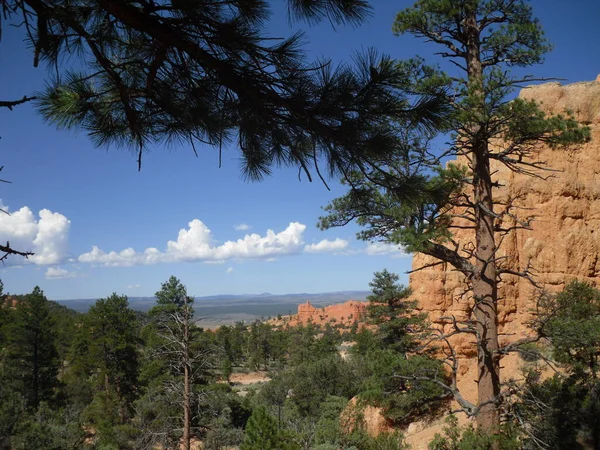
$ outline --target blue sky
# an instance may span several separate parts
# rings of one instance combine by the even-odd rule
[[[2,177],[13,182],[2,186],[0,197],[13,216],[0,216],[0,240],[10,239],[12,246],[36,250],[36,258],[25,264],[13,257],[0,271],[7,292],[26,293],[39,284],[50,299],[97,298],[116,292],[134,296],[152,295],[171,274],[181,278],[190,294],[199,296],[226,293],[292,293],[366,289],[374,271],[384,269],[403,274],[410,269],[411,258],[400,251],[355,241],[356,226],[321,232],[315,227],[323,205],[344,192],[334,181],[330,192],[319,182],[298,181],[296,169],[279,169],[262,183],[247,183],[240,178],[238,154],[234,147],[226,149],[220,170],[215,149],[202,148],[197,159],[189,147],[154,148],[145,156],[142,171],[138,173],[135,156],[121,149],[95,149],[83,133],[58,131],[43,123],[31,105],[23,105],[11,111],[0,110],[0,142]],[[600,72],[600,4],[595,0],[537,0],[530,2],[555,47],[544,64],[526,70],[538,76],[563,78],[568,82],[593,80]],[[360,28],[340,27],[333,31],[327,23],[311,28],[301,24],[289,25],[283,8],[277,10],[268,28],[272,36],[287,36],[299,29],[306,30],[306,48],[311,58],[330,57],[339,62],[348,59],[354,51],[374,47],[401,60],[418,54],[429,58],[436,49],[408,36],[396,37],[390,32],[394,14],[413,2],[406,1],[376,0],[373,18]],[[34,69],[18,30],[4,27],[0,50],[0,100],[16,99],[43,87],[45,69]],[[276,0],[279,9],[285,2]]]

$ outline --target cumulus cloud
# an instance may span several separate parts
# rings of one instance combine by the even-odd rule
[[[27,260],[38,265],[48,265],[60,263],[66,258],[68,247],[68,241],[70,222],[64,215],[43,208],[38,214],[39,218],[35,216],[29,207],[25,206],[9,215],[0,213],[0,240],[10,242],[11,247],[23,251],[31,251],[36,254]],[[8,210],[1,202],[3,209]]]
[[[139,284],[131,284],[127,286],[127,289],[137,289],[141,287],[141,285]]]
[[[368,255],[372,256],[376,256],[387,255],[395,258],[408,257],[410,256],[400,245],[381,242],[374,242],[368,244],[364,251]]]
[[[251,226],[247,224],[243,223],[235,225],[234,224],[234,229],[238,231],[247,231],[251,229]]]
[[[235,270],[234,269],[233,267],[229,267],[226,269],[226,273],[230,274],[231,273]]]
[[[306,225],[296,222],[290,223],[286,229],[278,233],[268,230],[264,236],[255,233],[246,235],[241,239],[220,243],[215,240],[211,231],[202,221],[195,219],[188,223],[188,228],[180,229],[176,241],[168,241],[165,250],[161,251],[154,247],[148,248],[141,252],[137,252],[131,247],[118,252],[114,251],[106,252],[94,245],[91,251],[79,256],[78,261],[82,262],[107,266],[123,266],[146,265],[173,262],[190,262],[201,261],[209,263],[214,263],[237,259],[265,259],[277,256],[281,256],[301,253],[304,247],[303,234],[306,229]]]
[[[59,268],[51,267],[49,268],[48,268],[45,274],[45,278],[49,280],[54,279],[59,279],[72,278],[76,277],[76,273],[68,271],[69,270]]]
[[[348,241],[341,239],[337,238],[332,241],[325,239],[319,242],[319,243],[307,245],[304,247],[304,251],[308,253],[315,253],[338,252],[344,250],[348,247],[349,244]]]

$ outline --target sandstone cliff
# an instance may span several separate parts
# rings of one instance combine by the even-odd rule
[[[519,215],[534,217],[531,230],[516,230],[505,237],[500,252],[512,269],[520,269],[530,263],[535,272],[536,282],[549,291],[559,291],[570,280],[577,279],[600,285],[600,77],[595,81],[577,83],[563,86],[558,83],[549,83],[523,89],[519,97],[538,101],[544,111],[561,114],[568,108],[580,122],[591,126],[592,142],[567,149],[551,149],[540,144],[535,151],[537,160],[545,161],[554,171],[551,179],[545,180],[514,173],[497,164],[493,167],[495,178],[502,186],[495,191],[496,200],[503,201],[514,200]],[[412,273],[410,285],[423,310],[427,311],[434,322],[447,315],[463,316],[471,303],[468,297],[464,295],[464,278],[449,266],[443,265]],[[508,342],[523,337],[535,300],[535,288],[525,279],[507,276],[500,286],[500,298],[499,313],[501,342]],[[473,358],[476,354],[476,347],[466,334],[453,341],[463,359],[460,371],[459,386],[465,395],[474,401],[476,372]],[[517,376],[519,361],[514,355],[502,361],[503,378]],[[423,255],[414,255],[413,270],[435,261]],[[455,234],[457,240],[463,244],[473,240],[470,230],[462,230]]]

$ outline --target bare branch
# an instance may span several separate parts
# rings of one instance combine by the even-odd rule
[[[4,107],[9,109],[10,110],[11,110],[16,106],[32,101],[38,99],[34,96],[30,97],[25,96],[19,100],[11,101],[0,101],[0,107]]]

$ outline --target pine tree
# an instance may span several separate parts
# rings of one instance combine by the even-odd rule
[[[122,401],[129,405],[135,399],[137,386],[138,363],[137,344],[137,326],[135,312],[129,308],[127,297],[118,295],[115,293],[105,299],[99,299],[89,310],[82,325],[82,331],[88,335],[89,345],[86,349],[86,357],[91,359],[97,371],[106,394],[113,393]]]
[[[509,94],[524,82],[536,79],[512,75],[509,69],[539,63],[550,47],[527,2],[523,0],[418,0],[415,4],[397,15],[393,28],[396,34],[408,33],[439,45],[442,56],[449,59],[459,71],[459,77],[445,74],[418,59],[397,63],[405,72],[405,88],[418,93],[445,90],[454,108],[447,129],[454,143],[445,149],[431,149],[433,135],[405,129],[406,143],[380,170],[351,174],[344,180],[351,186],[348,194],[332,202],[326,209],[330,215],[321,219],[322,228],[344,225],[355,219],[367,229],[358,235],[367,240],[378,239],[405,246],[409,252],[423,252],[465,275],[471,295],[471,314],[456,324],[453,332],[466,332],[476,337],[478,357],[478,401],[474,404],[466,401],[454,386],[446,386],[466,413],[477,418],[478,424],[489,432],[499,427],[498,405],[502,401],[499,360],[503,352],[498,343],[498,284],[505,275],[531,277],[526,267],[512,267],[498,256],[499,242],[496,235],[529,225],[528,218],[518,218],[512,200],[500,206],[494,198],[494,189],[499,185],[492,180],[491,161],[503,165],[515,172],[535,176],[545,169],[543,162],[536,160],[535,145],[541,142],[556,147],[589,139],[589,129],[580,127],[571,116],[546,116],[533,101],[518,100],[506,101]],[[473,242],[456,242],[453,238],[454,229],[472,229],[474,236]],[[444,161],[451,157],[460,157],[446,168]]]
[[[363,367],[367,378],[363,383],[361,398],[381,407],[386,418],[400,425],[413,421],[418,417],[430,414],[443,405],[449,395],[430,379],[447,383],[448,377],[441,362],[431,357],[427,348],[423,348],[430,338],[425,314],[416,311],[416,301],[409,299],[411,290],[398,283],[399,276],[384,269],[380,272],[376,272],[370,286],[373,292],[368,298],[367,317],[368,323],[374,326],[373,330],[364,329],[357,337],[357,344],[353,351]],[[414,374],[419,376],[408,381]]]
[[[568,364],[573,371],[578,372],[585,377],[597,378],[598,372],[598,358],[600,354],[600,291],[587,283],[574,281],[567,285],[563,291],[554,296],[543,296],[540,306],[543,310],[537,320],[543,322],[542,334],[551,341],[554,353],[554,358],[561,363]]]
[[[239,450],[294,450],[300,448],[290,442],[286,442],[286,440],[278,429],[277,423],[275,419],[267,413],[264,407],[259,407],[254,410],[247,423],[245,430],[245,438]]]
[[[524,385],[517,393],[517,401],[513,402],[510,411],[519,423],[523,432],[523,449],[539,448],[556,449],[585,447],[590,448],[600,448],[600,383],[598,379],[598,357],[600,353],[600,290],[587,283],[574,280],[565,286],[564,290],[557,294],[544,293],[539,300],[533,325],[537,336],[544,338],[536,345],[522,348],[530,363],[524,372],[526,376]],[[550,357],[553,365],[561,367],[552,378],[542,377],[542,372],[547,365],[537,365],[532,362],[543,360],[547,362]]]
[[[381,343],[381,348],[388,349],[403,354],[414,350],[418,344],[417,335],[424,330],[425,322],[425,316],[414,312],[417,303],[409,298],[411,291],[398,283],[399,276],[384,269],[383,271],[375,273],[373,281],[369,284],[373,293],[367,297],[370,303],[367,309],[367,316],[369,323],[376,325],[377,329],[376,335]]]
[[[328,170],[338,173],[365,164],[374,156],[391,150],[397,143],[390,124],[391,120],[423,120],[427,126],[439,122],[439,100],[426,95],[410,106],[409,94],[391,87],[398,74],[389,58],[368,54],[354,67],[347,65],[334,67],[330,61],[310,62],[300,48],[301,32],[286,39],[274,40],[264,28],[271,11],[267,1],[241,0],[218,2],[210,0],[188,0],[125,2],[110,0],[96,0],[83,3],[58,0],[7,0],[2,3],[5,16],[24,27],[32,48],[34,65],[45,60],[58,75],[38,97],[41,114],[51,123],[61,128],[76,127],[85,131],[96,144],[129,147],[136,153],[140,165],[143,152],[153,143],[185,142],[192,147],[205,144],[219,149],[231,142],[239,142],[246,177],[255,179],[268,174],[276,164],[297,166],[310,180],[313,175],[322,176],[316,161],[324,161]],[[365,0],[287,0],[290,20],[305,20],[312,23],[327,20],[334,24],[359,24],[370,15],[369,3]],[[77,56],[77,69],[65,69],[63,62],[67,56]],[[20,102],[0,102],[0,106],[16,106]]]
[[[23,392],[28,407],[34,409],[43,401],[51,402],[54,398],[55,392],[60,383],[57,378],[59,364],[55,341],[55,334],[54,323],[50,314],[49,303],[41,289],[36,286],[31,293],[26,295],[16,303],[16,307],[12,317],[12,323],[8,326],[7,339],[8,358],[12,366],[20,375],[23,385]]]
[[[197,340],[201,330],[194,324],[193,298],[188,296],[185,286],[176,277],[172,276],[162,285],[160,290],[156,293],[157,305],[150,311],[157,334],[157,342],[151,343],[155,348],[155,355],[165,361],[167,369],[176,381],[173,386],[177,389],[173,394],[177,396],[182,408],[181,424],[183,429],[182,440],[184,450],[190,450],[192,427],[192,388],[195,382],[199,382],[206,375],[206,371],[211,363],[211,351]]]

